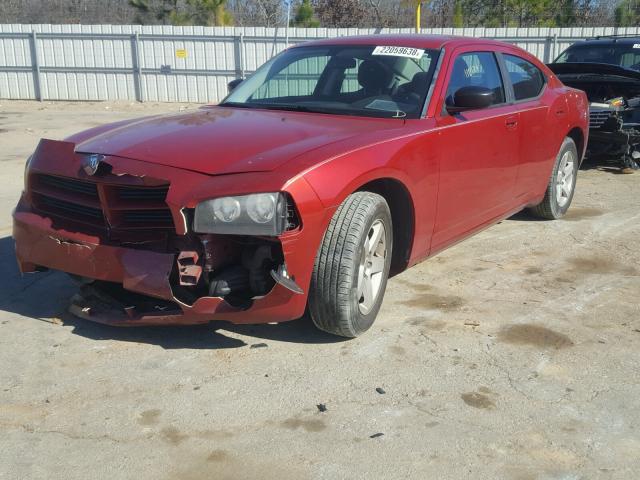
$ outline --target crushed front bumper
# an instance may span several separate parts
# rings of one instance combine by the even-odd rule
[[[83,277],[120,284],[129,291],[161,300],[156,308],[140,309],[133,305],[121,309],[104,307],[101,303],[86,295],[84,306],[79,298],[75,297],[72,313],[90,320],[113,325],[157,325],[206,323],[212,320],[223,320],[235,323],[261,323],[285,321],[299,318],[304,311],[306,296],[296,294],[278,284],[264,297],[256,299],[248,309],[235,308],[220,297],[201,297],[191,305],[187,305],[174,298],[169,279],[176,258],[175,254],[163,253],[99,244],[97,238],[80,233],[52,229],[50,220],[35,213],[26,211],[15,211],[14,215],[13,234],[16,244],[16,256],[21,272],[33,272],[43,267],[59,270]]]
[[[278,282],[267,294],[254,297],[241,306],[227,302],[224,298],[199,294],[187,300],[179,291],[175,276],[176,261],[185,243],[180,241],[165,249],[145,247],[132,240],[106,239],[104,233],[93,233],[81,222],[62,222],[33,207],[31,179],[27,184],[23,195],[13,214],[13,234],[16,244],[16,255],[21,272],[33,272],[44,269],[54,269],[119,287],[124,293],[133,292],[134,296],[123,294],[124,302],[114,302],[107,308],[86,288],[81,289],[81,297],[74,300],[73,313],[87,319],[114,325],[153,325],[206,323],[212,320],[223,320],[235,323],[264,323],[285,321],[301,317],[304,313],[315,255],[334,208],[325,209],[312,188],[302,176],[291,182],[287,173],[249,173],[216,177],[145,162],[117,157],[107,157],[112,171],[97,181],[121,183],[126,179],[136,184],[144,183],[146,179],[158,179],[171,184],[165,200],[175,223],[175,237],[186,241],[194,235],[181,209],[193,209],[198,202],[209,198],[212,191],[219,195],[265,191],[284,190],[295,199],[296,206],[302,217],[302,226],[294,231],[286,232],[277,239],[282,252],[283,264],[291,277],[304,293],[295,293]],[[29,178],[36,172],[70,179],[83,178],[78,166],[81,160],[72,143],[42,140],[31,160]],[[135,295],[144,296],[140,302],[135,301]],[[157,299],[156,305],[148,299]]]

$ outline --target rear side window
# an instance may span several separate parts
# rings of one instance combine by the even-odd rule
[[[503,56],[510,79],[513,86],[515,98],[516,101],[529,99],[537,97],[543,89],[545,82],[545,78],[542,72],[536,66],[520,57],[511,55],[504,54]]]
[[[494,105],[505,103],[504,87],[502,80],[494,54],[490,52],[473,52],[462,54],[456,58],[450,78],[446,96],[446,101],[449,105],[453,104],[453,96],[457,90],[464,87],[471,86],[479,86],[491,89],[494,93]]]

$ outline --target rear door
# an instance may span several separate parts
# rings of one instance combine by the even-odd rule
[[[548,180],[547,166],[551,158],[555,157],[557,147],[549,148],[553,143],[552,139],[556,136],[549,137],[549,132],[552,127],[549,123],[559,123],[568,120],[567,106],[562,102],[558,102],[550,116],[548,101],[544,96],[546,85],[546,79],[542,71],[531,62],[515,54],[503,52],[502,57],[507,75],[512,86],[514,105],[519,110],[520,136],[520,151],[519,155],[520,161],[516,183],[515,198],[523,201],[540,192],[539,179],[543,177]]]
[[[491,49],[484,50],[472,45],[454,52],[448,66],[441,103],[436,114],[440,163],[440,175],[436,219],[431,252],[439,250],[471,233],[512,208],[518,165],[519,131],[519,117],[517,111],[507,100],[507,94],[497,56]],[[495,95],[493,105],[487,108],[454,114],[446,113],[446,103],[459,88],[472,85],[482,86],[492,89]]]

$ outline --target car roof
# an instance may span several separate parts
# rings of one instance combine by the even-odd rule
[[[640,43],[640,35],[635,37],[597,37],[592,39],[588,39],[576,42],[571,46],[578,46],[601,45],[621,44],[623,45]]]
[[[462,45],[477,44],[488,45],[504,45],[506,43],[484,38],[442,35],[404,34],[377,34],[375,35],[348,36],[315,40],[298,44],[293,48],[301,46],[346,45],[373,45],[396,46],[402,46],[427,49],[439,49],[445,46],[450,46],[454,47]]]

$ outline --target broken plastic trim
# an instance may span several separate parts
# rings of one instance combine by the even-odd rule
[[[277,283],[286,288],[294,293],[299,294],[303,294],[304,292],[302,288],[298,286],[294,279],[289,276],[286,269],[286,265],[284,263],[279,266],[277,271],[272,269],[270,272],[271,276]]]

